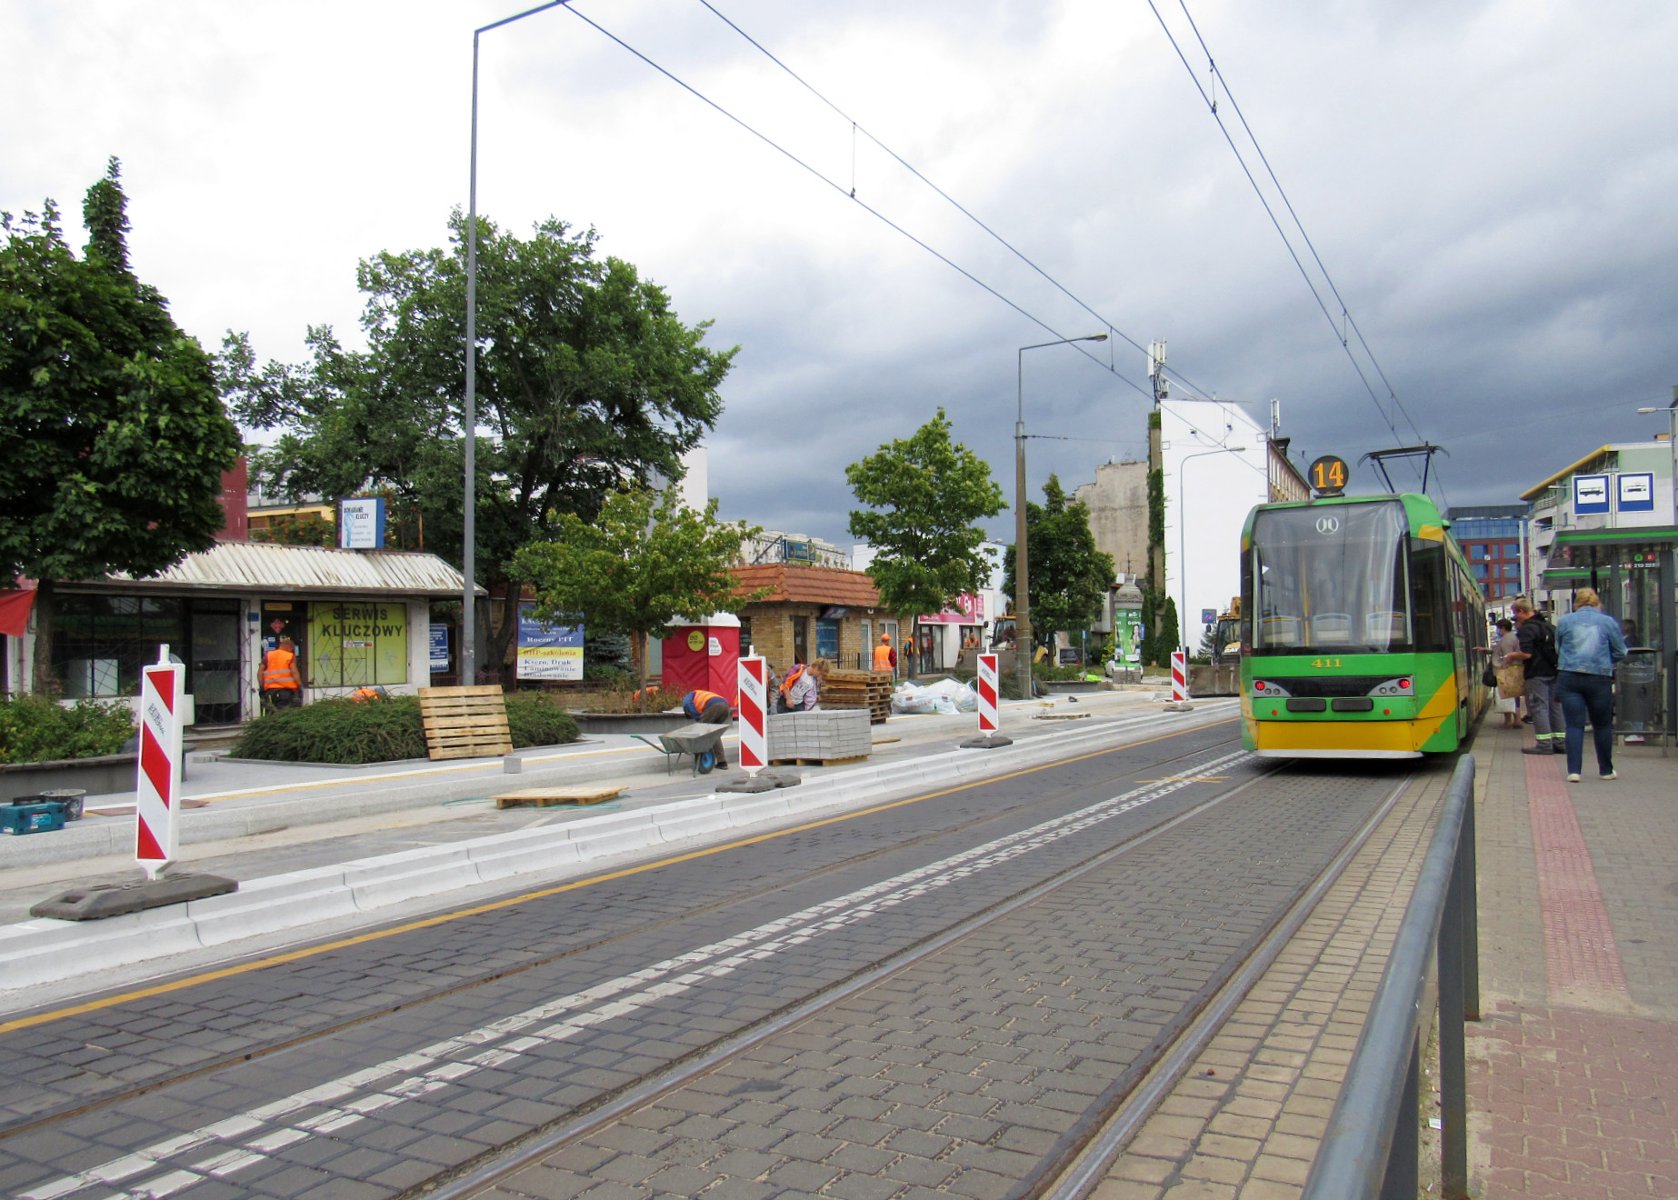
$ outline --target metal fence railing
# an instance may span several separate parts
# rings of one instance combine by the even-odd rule
[[[1414,1200],[1418,1192],[1420,1138],[1418,1101],[1423,1036],[1422,1008],[1429,954],[1437,948],[1441,1114],[1441,1194],[1449,1200],[1468,1197],[1465,1021],[1479,1019],[1473,756],[1464,754],[1451,777],[1443,809],[1368,1018],[1303,1193],[1303,1200]]]

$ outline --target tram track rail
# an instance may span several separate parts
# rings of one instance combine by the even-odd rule
[[[1144,770],[1165,778],[1103,802],[1124,813],[1193,786],[1210,793],[1066,867],[1049,879],[1007,894],[792,1003],[782,1003],[731,1035],[715,1038],[488,1152],[388,1192],[393,1196],[464,1197],[482,1193],[527,1167],[747,1055],[754,1048],[831,1013],[852,999],[1061,894],[1218,809],[1252,794],[1279,770],[1225,746],[1208,745],[1151,759]],[[1121,1131],[1139,1121],[1143,1103],[1223,1020],[1223,1008],[1244,993],[1408,784],[1395,785],[1321,873],[1295,896],[1232,976],[1200,998],[1194,1022],[1125,1074],[1146,1072],[1140,1084],[1128,1084],[1098,1116],[1087,1115],[1015,1194],[1072,1197],[1125,1136]],[[124,1197],[190,1195],[196,1181],[232,1178],[278,1141],[236,1117],[208,1134],[167,1140],[163,1153],[140,1147],[120,1169],[84,1170],[20,1194],[40,1200],[95,1194]],[[266,1109],[277,1129],[336,1135],[363,1115],[449,1085],[462,1070],[463,1047],[485,1056],[483,1070],[500,1069],[505,1042],[529,1042],[542,1028],[589,1029],[593,1022],[562,1006],[518,1026],[501,1021],[505,1038],[464,1036],[429,1066],[407,1055],[408,1081],[390,1085],[364,1071],[367,1098],[328,1097],[318,1088],[290,1112],[277,1100]],[[751,886],[731,898],[640,928],[639,935],[676,930],[688,918],[762,900],[780,890],[796,891],[906,851],[934,848],[950,831],[941,828],[892,846],[867,849],[792,877]],[[978,846],[930,866],[958,873],[981,859],[1027,852],[1019,847],[1045,836],[1032,827],[988,839],[1042,799],[1029,791],[1020,801],[973,820]],[[838,900],[766,926],[755,944],[718,943],[714,961],[748,964],[771,947],[809,937],[816,928],[864,919],[839,911]],[[677,960],[662,977],[658,963],[627,976],[637,990],[588,989],[610,1020],[632,1011],[643,994],[658,1000],[675,994],[681,979],[721,967]],[[610,954],[629,934],[596,939],[531,963],[388,1007],[392,1014],[440,999],[464,999],[478,988],[556,965],[577,954]],[[213,1076],[219,1068],[211,1067],[153,1083],[32,1124],[31,1129],[102,1111],[189,1078]],[[888,884],[906,896],[943,885],[932,876],[909,873],[884,882],[866,896],[862,906],[899,903]],[[1234,762],[1251,772],[1227,788],[1210,779]],[[332,1029],[340,1034],[374,1022],[380,1014],[365,1013]],[[313,1039],[305,1038],[242,1057],[239,1061],[256,1061]],[[321,1106],[321,1115],[294,1121],[304,1104]],[[0,1136],[0,1148],[27,1129],[15,1128]],[[243,1137],[257,1148],[232,1145]]]
[[[148,1094],[156,1090],[310,1044],[422,1005],[457,997],[591,953],[606,951],[630,937],[656,933],[730,907],[751,904],[778,891],[807,886],[823,879],[864,866],[888,854],[911,853],[950,834],[941,827],[890,845],[867,849],[773,882],[765,882],[623,932],[571,944],[550,954],[532,956],[516,966],[490,971],[449,985],[435,984],[428,990],[393,1003],[372,1006],[348,1018],[319,1025],[297,1035],[267,1042],[132,1086],[108,1091],[86,1102],[45,1112],[34,1119],[0,1125],[0,1144],[17,1135]],[[754,843],[848,820],[864,818],[884,810],[1038,774],[1066,762],[1109,757],[1133,746],[1081,752],[1070,759],[1025,768],[997,777],[921,793],[839,814],[798,821],[675,856],[681,858],[721,853]],[[479,915],[487,904],[447,907],[365,933],[310,944],[204,971],[166,985],[172,993],[179,985],[219,981],[231,969],[267,970],[441,921]],[[538,901],[667,864],[673,856],[664,853],[630,866],[620,866],[561,883],[524,888],[490,903],[498,909]],[[0,1036],[85,1013],[92,1006],[84,1002],[0,1021]],[[1004,825],[1042,801],[1035,794],[976,816],[968,828],[978,830]],[[1153,769],[1170,770],[1204,753],[1204,748],[1160,758]],[[158,989],[142,986],[134,994],[150,998]],[[1235,738],[1212,745],[1235,746]],[[123,994],[105,999],[121,1004]]]

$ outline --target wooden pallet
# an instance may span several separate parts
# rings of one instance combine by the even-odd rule
[[[551,787],[547,788],[526,788],[494,796],[497,809],[526,806],[535,807],[546,807],[562,805],[589,805],[601,803],[615,798],[623,792],[623,787]]]
[[[452,758],[481,757],[511,754],[513,749],[506,714],[504,693],[498,685],[431,687],[418,689],[429,756],[432,760]]]
[[[871,724],[884,723],[891,714],[890,704],[894,680],[890,672],[833,669],[828,671],[819,694],[819,704],[825,708],[862,708],[868,710]]]
[[[776,766],[790,765],[799,766],[829,766],[863,762],[867,760],[868,755],[857,755],[847,757],[826,759],[808,758],[776,758],[770,760],[770,764]]]

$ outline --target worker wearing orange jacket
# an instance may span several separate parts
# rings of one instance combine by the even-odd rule
[[[302,682],[293,640],[289,638],[281,638],[277,647],[265,653],[260,679],[260,688],[266,705],[274,709],[297,707],[300,701]]]
[[[894,671],[897,664],[897,657],[895,649],[891,645],[891,636],[889,632],[882,632],[878,643],[873,650],[872,666],[874,671]]]

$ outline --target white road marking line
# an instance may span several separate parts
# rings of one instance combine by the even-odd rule
[[[405,1100],[420,1098],[483,1069],[512,1061],[525,1049],[565,1041],[605,1021],[629,1015],[706,980],[724,977],[741,967],[853,924],[1019,857],[1187,787],[1194,775],[1141,787],[777,919],[738,934],[545,1003],[84,1170],[56,1178],[22,1195],[19,1200],[59,1200],[89,1186],[121,1185],[207,1146],[218,1146],[217,1154],[197,1162],[178,1165],[162,1176],[109,1195],[109,1200],[162,1200],[205,1178],[223,1178],[264,1160],[265,1153],[317,1133],[337,1132]],[[1207,774],[1249,756],[1240,750],[1205,764]],[[323,1110],[293,1123],[287,1119],[312,1106]],[[517,1050],[509,1037],[522,1032]]]

